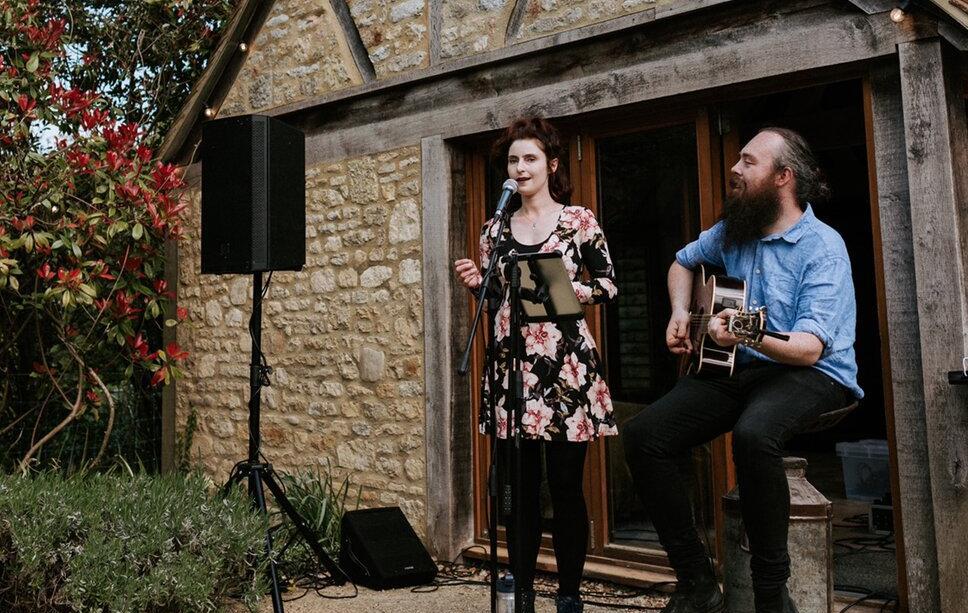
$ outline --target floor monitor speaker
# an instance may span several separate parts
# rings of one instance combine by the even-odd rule
[[[340,558],[340,566],[357,584],[378,590],[426,584],[432,582],[437,572],[437,567],[398,506],[346,512],[343,516]]]

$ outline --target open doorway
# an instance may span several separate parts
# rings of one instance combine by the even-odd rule
[[[837,592],[865,595],[874,594],[885,602],[898,598],[897,565],[892,510],[887,418],[892,408],[886,405],[877,290],[875,250],[880,250],[873,233],[863,83],[858,79],[744,99],[724,107],[724,161],[727,168],[736,160],[738,149],[763,127],[774,126],[796,129],[811,144],[831,188],[831,200],[813,205],[817,217],[837,230],[845,240],[851,261],[857,304],[856,353],[860,384],[866,394],[855,410],[833,428],[792,440],[787,452],[808,459],[807,479],[834,505],[834,582]]]

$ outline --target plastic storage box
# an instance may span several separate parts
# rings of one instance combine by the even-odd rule
[[[887,440],[866,439],[855,442],[842,442],[836,444],[836,452],[841,459],[846,495],[850,499],[864,501],[876,501],[890,492],[888,449]]]

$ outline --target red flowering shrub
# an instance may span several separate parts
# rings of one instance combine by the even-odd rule
[[[101,375],[123,371],[129,377],[140,370],[156,386],[180,375],[179,364],[187,355],[174,343],[160,347],[158,330],[184,317],[163,277],[166,241],[178,239],[181,232],[183,182],[176,167],[156,161],[139,125],[118,120],[108,100],[97,92],[71,87],[58,71],[70,51],[67,24],[34,0],[0,0],[0,379],[0,433],[35,411],[60,410],[56,425],[47,432],[36,433],[20,466],[25,466],[43,445],[87,412],[100,411],[108,414],[108,435],[115,411],[109,382]],[[12,373],[32,372],[47,401],[18,416],[5,407]]]

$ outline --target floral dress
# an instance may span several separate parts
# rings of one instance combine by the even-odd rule
[[[575,321],[528,323],[522,327],[525,408],[521,416],[522,436],[529,439],[582,442],[617,433],[610,393],[603,376],[601,360],[585,319]],[[498,254],[492,253],[499,226],[490,221],[482,228],[480,244],[481,266],[485,270],[494,255],[500,258],[494,273],[501,275],[500,292],[506,288],[504,260],[512,248],[522,252],[559,253],[570,276],[577,297],[582,304],[599,304],[613,299],[617,294],[613,268],[603,232],[591,211],[583,206],[567,206],[561,211],[556,228],[541,245],[521,245],[514,240],[509,224],[504,228],[504,238]],[[510,308],[505,299],[495,318],[496,380],[501,381],[495,400],[498,423],[497,433],[500,438],[507,438],[507,357],[511,349],[510,324]],[[491,415],[485,399],[480,413],[479,428],[482,434],[490,433]],[[487,399],[489,383],[485,372],[482,398]],[[589,281],[582,281],[583,270],[589,271]]]

